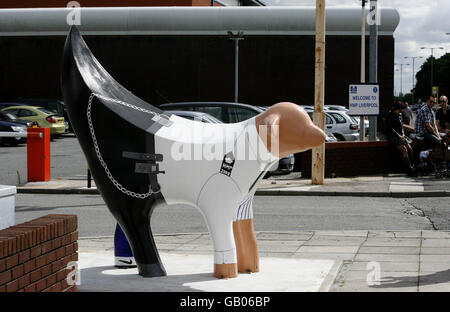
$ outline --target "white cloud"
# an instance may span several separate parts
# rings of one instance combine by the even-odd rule
[[[415,68],[416,73],[423,63],[431,54],[430,50],[421,50],[420,48],[424,46],[429,47],[444,47],[444,50],[434,50],[435,57],[439,57],[446,53],[450,52],[450,36],[445,34],[450,32],[450,18],[448,14],[450,11],[450,1],[446,0],[411,0],[407,1],[403,0],[378,0],[379,7],[391,7],[397,9],[400,15],[400,23],[394,34],[395,42],[395,63],[411,63],[411,59],[405,59],[404,56],[422,56],[424,59],[416,59]],[[268,5],[293,6],[316,6],[316,0],[263,0]],[[361,0],[326,0],[326,7],[342,6],[349,7],[361,7]],[[403,66],[403,90],[406,94],[412,87],[412,66]],[[400,87],[400,71],[396,71],[395,84],[395,90],[399,91]]]

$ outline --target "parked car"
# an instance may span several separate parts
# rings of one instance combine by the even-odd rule
[[[348,112],[350,110],[346,107],[341,105],[324,105],[324,109],[327,110],[335,110]]]
[[[340,105],[324,105],[324,107],[326,111],[330,110],[341,111],[346,112],[348,115],[349,109],[344,106]],[[369,121],[366,115],[364,118],[365,134],[368,135],[369,131]],[[359,126],[360,124],[360,116],[352,116],[357,122]]]
[[[27,126],[23,124],[19,123],[16,123],[8,121],[0,120],[0,132],[15,132],[26,133],[27,131]],[[6,143],[14,146],[19,144],[20,143],[26,143],[26,137],[1,137],[0,135],[0,142],[1,144]]]
[[[52,112],[57,115],[60,116],[64,117],[66,124],[66,131],[68,131],[72,129],[66,108],[64,102],[60,100],[50,99],[25,98],[20,98],[16,100],[19,103],[21,103],[32,106],[37,106],[42,107],[51,112]]]
[[[260,107],[239,103],[217,102],[183,102],[179,103],[169,103],[160,105],[160,108],[164,110],[175,110],[192,111],[208,113],[209,114],[225,123],[233,123],[240,122],[246,120],[255,116],[263,111]]]
[[[0,103],[0,110],[4,108],[10,107],[13,106],[28,106],[25,104],[12,102],[8,102],[6,103]]]
[[[28,121],[17,118],[17,117],[10,113],[5,111],[0,111],[0,121],[7,121],[9,122],[21,124],[27,127],[38,127],[38,123],[35,121]]]
[[[251,118],[265,111],[268,107],[253,106],[251,105],[239,103],[217,102],[183,102],[179,103],[168,103],[160,105],[160,109],[171,111],[177,111],[181,110],[186,111],[201,112],[206,113],[225,123],[234,123],[243,121]],[[271,175],[282,174],[289,174],[294,169],[294,156],[292,155],[279,159],[278,168],[269,172],[266,176],[267,177]]]
[[[340,141],[354,141],[359,139],[359,126],[356,120],[351,116],[342,111],[326,111],[326,120],[325,131],[331,133]],[[313,111],[307,111],[311,119],[313,118]]]
[[[333,133],[326,131],[325,130],[326,138],[326,142],[337,142],[338,140],[334,135]]]
[[[223,122],[212,116],[206,113],[201,112],[187,111],[170,111],[171,113],[176,115],[180,117],[186,118],[192,120],[208,123],[223,123]]]
[[[66,129],[66,125],[64,123],[64,117],[61,117],[54,114],[41,107],[19,105],[21,106],[10,106],[1,110],[5,112],[8,112],[21,119],[31,121],[36,121],[40,127],[46,127],[50,128],[50,135],[54,136],[65,133]]]

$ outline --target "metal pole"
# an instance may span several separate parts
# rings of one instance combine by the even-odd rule
[[[316,27],[315,50],[315,100],[313,116],[313,123],[323,130],[325,130],[324,94],[325,88],[325,45],[326,13],[325,6],[326,8],[326,0],[316,0]],[[325,160],[325,143],[312,149],[312,184],[319,185],[324,184]]]
[[[365,26],[366,22],[365,17],[365,6],[366,0],[362,0],[362,12],[361,33],[361,83],[365,83]],[[365,126],[364,122],[365,118],[364,116],[360,116],[360,132],[359,139],[360,141],[364,141],[365,135]]]
[[[403,95],[402,80],[402,70],[403,64],[400,64],[401,69],[400,70],[401,74],[400,81],[400,97],[404,96]]]
[[[238,85],[239,75],[239,40],[237,39],[235,39],[235,94],[234,99],[235,103],[238,103],[238,89],[239,83]]]
[[[434,58],[434,49],[445,49],[442,47],[435,47],[431,48],[425,47],[421,47],[421,49],[430,49],[431,51],[431,83],[431,93],[429,94],[433,94],[433,76]],[[437,108],[437,103],[436,106]]]
[[[243,32],[238,32],[234,34],[230,31],[228,31],[229,39],[235,41],[235,86],[234,99],[235,103],[238,103],[238,98],[239,72],[239,40],[243,40]]]
[[[414,94],[415,90],[415,59],[418,58],[423,58],[422,56],[418,56],[412,57],[406,56],[403,58],[408,59],[408,58],[412,59],[412,66],[413,64],[412,73],[412,104],[416,103],[415,102]]]
[[[370,0],[370,9],[371,15],[373,19],[370,28],[370,41],[369,72],[369,77],[370,83],[377,84],[378,80],[377,76],[378,64],[378,17],[377,0]],[[377,141],[377,116],[369,116],[369,141]]]
[[[365,23],[366,25],[365,18],[365,4],[366,0],[362,0],[362,14],[361,33],[361,82],[364,83],[365,83]]]
[[[433,85],[433,69],[434,57],[433,53],[434,55],[433,51],[434,53],[434,48],[431,48],[431,93],[432,95]]]
[[[91,188],[91,172],[89,167],[88,165],[87,172],[87,187],[90,188]]]

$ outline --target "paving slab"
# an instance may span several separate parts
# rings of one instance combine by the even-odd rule
[[[303,246],[361,246],[361,244],[366,240],[362,238],[351,238],[345,237],[341,239],[330,239],[330,237],[322,238],[324,237],[313,237],[312,239],[304,243]]]
[[[297,251],[297,252],[302,253],[337,253],[352,254],[356,254],[359,248],[359,246],[301,246]]]
[[[448,261],[449,263],[450,261],[450,255],[421,255],[420,258],[421,263],[430,262],[439,262],[439,263]]]
[[[450,239],[439,239],[431,238],[429,239],[423,239],[422,242],[422,248],[432,247],[445,248],[450,248]]]
[[[338,261],[351,261],[353,260],[355,255],[352,253],[311,253],[297,252],[292,255],[293,258],[312,259],[326,259]]]
[[[438,231],[422,230],[422,238],[427,239],[433,238],[444,239],[450,239],[450,231]]]
[[[289,241],[287,240],[294,241],[305,241],[310,240],[314,233],[303,232],[301,233],[296,232],[288,233],[277,233],[275,236],[273,233],[259,232],[256,236],[258,240],[275,240],[280,241],[278,240]]]
[[[421,262],[420,265],[420,272],[426,274],[430,272],[435,272],[449,270],[450,268],[450,261],[446,261],[442,262]]]
[[[401,239],[381,238],[370,238],[364,242],[363,246],[366,247],[372,246],[373,247],[382,247],[387,246],[402,247],[419,247],[421,243],[421,239],[413,239],[415,238],[407,239]]]
[[[402,287],[395,287],[382,284],[378,286],[377,285],[369,286],[366,281],[361,281],[346,281],[342,283],[338,283],[332,286],[330,290],[332,292],[417,292],[418,290],[417,284],[412,282],[410,283],[405,283],[400,286]]]
[[[450,282],[445,282],[447,283],[436,283],[424,285],[420,285],[419,288],[419,292],[449,292],[450,290]]]
[[[380,270],[382,272],[407,272],[418,273],[419,269],[419,262],[405,262],[401,263],[397,262],[379,262]],[[361,271],[368,272],[372,270],[372,265],[371,261],[354,261],[346,264],[349,270],[356,271]]]
[[[288,252],[292,253],[295,252],[300,248],[300,244],[294,245],[282,244],[278,245],[274,245],[258,244],[258,248],[260,252]]]
[[[384,247],[376,246],[364,246],[359,249],[358,253],[361,254],[389,254],[410,255],[415,255],[419,254],[420,249],[418,246],[416,247],[390,246],[382,246]]]
[[[414,255],[408,255],[388,254],[357,254],[354,260],[357,261],[367,261],[388,262],[418,262],[419,260],[419,256],[418,254]]]
[[[356,231],[358,230],[347,231],[344,230],[340,231],[315,231],[314,233],[314,237],[326,236],[341,237],[352,237],[350,238],[357,237],[367,237],[369,232],[368,230],[364,230]]]
[[[450,247],[422,247],[421,250],[421,255],[450,255]]]
[[[80,283],[79,292],[101,291],[124,292],[140,291],[163,292],[171,291],[188,292],[204,291],[213,292],[246,292],[250,290],[256,292],[316,292],[320,290],[335,264],[334,260],[326,260],[261,258],[260,272],[252,274],[239,274],[237,278],[225,279],[217,279],[212,276],[213,262],[213,256],[185,254],[181,255],[162,253],[160,255],[168,275],[164,277],[144,278],[138,275],[136,268],[128,269],[118,269],[113,266],[113,254],[105,252],[79,252]]]

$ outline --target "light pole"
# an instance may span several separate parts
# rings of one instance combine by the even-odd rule
[[[361,33],[361,83],[365,83],[365,24],[366,26],[365,17],[365,5],[367,0],[361,0],[362,4],[362,14]]]
[[[416,103],[414,101],[415,77],[415,59],[418,58],[423,58],[422,56],[418,56],[412,57],[406,56],[403,58],[408,59],[412,59],[412,71],[413,81],[412,79],[413,85],[412,100],[412,104]]]
[[[399,96],[403,96],[402,80],[402,73],[404,64],[406,66],[411,65],[409,64],[397,63],[394,65],[400,65],[400,74],[401,72],[400,79],[400,89]]]
[[[243,34],[244,33],[240,31],[235,34],[234,34],[230,31],[228,31],[229,39],[235,41],[235,90],[234,99],[235,103],[238,103],[238,92],[239,66],[239,41],[244,39]]]
[[[427,47],[421,47],[421,49],[427,49],[431,50],[431,93],[432,95],[433,85],[433,71],[434,55],[434,50],[437,49],[445,49],[442,47],[435,47],[431,48]]]

